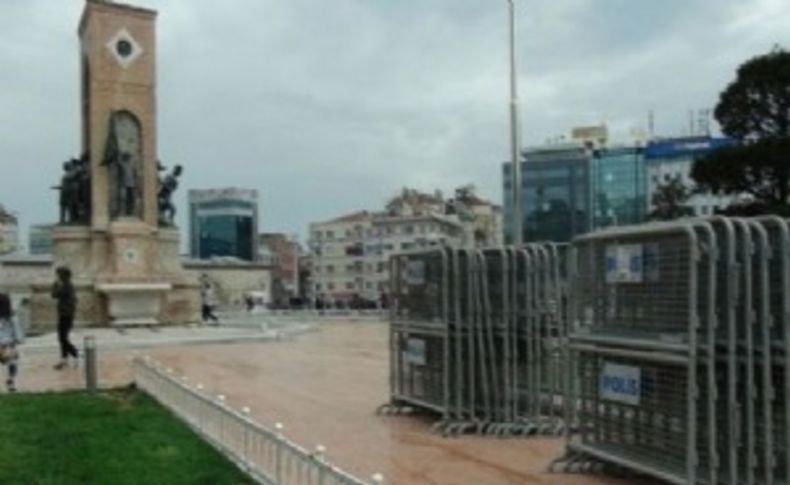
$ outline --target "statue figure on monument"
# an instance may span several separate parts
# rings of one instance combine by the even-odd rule
[[[60,224],[66,224],[74,222],[74,211],[76,195],[75,176],[74,160],[72,159],[63,163],[63,173],[60,185],[51,188],[60,191],[59,198],[60,215],[59,220]]]
[[[127,111],[116,111],[111,114],[104,159],[102,165],[108,166],[110,170],[110,213],[112,218],[140,216],[139,190],[140,188],[138,179],[139,173],[138,166],[141,158],[140,143],[140,129],[136,117]]]
[[[173,226],[176,209],[172,201],[172,196],[178,186],[178,180],[183,170],[181,165],[175,165],[172,172],[165,177],[160,183],[158,195],[159,211],[159,221],[161,226]],[[163,168],[160,163],[159,166]]]
[[[78,221],[85,223],[90,222],[91,210],[91,180],[90,159],[87,152],[81,155],[79,159],[74,159],[77,163],[76,179],[77,195],[77,204],[76,213]]]
[[[60,191],[59,199],[60,215],[59,220],[60,224],[74,224],[87,223],[90,216],[90,169],[87,154],[79,158],[73,158],[63,163],[63,173],[60,185],[52,188]]]

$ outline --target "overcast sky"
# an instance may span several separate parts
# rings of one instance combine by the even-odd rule
[[[177,198],[180,225],[186,230],[186,190],[235,185],[259,189],[262,230],[305,234],[306,224],[354,210],[378,208],[403,186],[448,192],[456,185],[473,182],[483,195],[501,203],[501,161],[508,157],[507,1],[496,0],[138,0],[139,5],[158,9],[158,113],[159,155],[166,164],[182,163],[186,169]],[[657,133],[672,136],[688,130],[688,110],[713,106],[739,63],[778,44],[790,47],[790,0],[518,0],[518,49],[523,143],[536,145],[577,125],[608,122],[615,139],[626,140],[632,127],[645,127],[649,109],[654,109]],[[49,187],[59,182],[61,161],[79,153],[79,86],[77,25],[83,5],[81,0],[0,0],[0,203],[19,214],[23,228],[57,218],[57,197]]]

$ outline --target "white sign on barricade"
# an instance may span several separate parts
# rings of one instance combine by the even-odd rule
[[[641,392],[641,370],[637,367],[623,365],[605,362],[603,368],[600,380],[600,391],[602,399],[638,406],[640,402]]]
[[[414,286],[425,285],[425,262],[421,260],[410,260],[406,262],[404,279],[405,278],[406,284]]]
[[[611,245],[606,248],[606,283],[641,283],[643,280],[643,247],[639,244],[630,244],[628,245]]]
[[[426,364],[426,343],[424,339],[410,338],[407,341],[406,351],[404,349],[404,360],[409,363],[422,366]]]

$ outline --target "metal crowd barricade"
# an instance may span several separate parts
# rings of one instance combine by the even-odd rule
[[[391,284],[393,300],[390,325],[391,401],[379,409],[382,413],[416,408],[433,412],[441,417],[433,428],[448,435],[471,431],[490,434],[558,434],[564,429],[563,398],[567,384],[565,345],[567,294],[565,282],[567,252],[564,245],[548,244],[482,249],[458,249],[444,248],[394,255],[391,262]]]
[[[578,433],[567,433],[567,454],[555,463],[567,470],[582,470],[594,465],[610,465],[649,475],[677,484],[790,484],[790,451],[788,447],[790,379],[788,375],[790,334],[790,224],[780,217],[736,218],[714,217],[609,229],[577,238],[573,243],[570,329],[568,339],[571,370],[565,409],[566,419]]]
[[[698,415],[716,410],[699,399],[700,394],[713,396],[714,376],[710,358],[698,359],[698,354],[712,354],[713,345],[715,277],[717,250],[713,229],[709,223],[679,223],[612,229],[580,237],[574,243],[573,303],[573,329],[567,337],[575,366],[571,374],[575,379],[571,417],[579,432],[568,444],[569,464],[589,457],[619,465],[675,483],[695,483],[700,462],[705,470],[715,470],[715,437],[709,428],[700,433]]]
[[[213,398],[201,392],[200,386],[193,388],[183,379],[176,378],[170,369],[166,369],[147,358],[134,359],[133,366],[136,385],[173,412],[210,444],[220,451],[257,482],[268,485],[350,485],[381,484],[383,480],[380,474],[375,474],[370,482],[363,481],[327,462],[324,455],[325,449],[318,447],[315,452],[310,452],[286,439],[283,434],[282,426],[278,424],[273,431],[253,421],[246,408],[240,412],[230,408],[225,402],[224,396]]]
[[[405,253],[394,257],[391,263],[391,276],[393,287],[393,303],[390,310],[391,317],[390,334],[390,372],[391,402],[393,409],[412,406],[432,410],[447,418],[450,412],[449,373],[449,338],[447,321],[448,311],[448,252],[442,248],[426,252]]]

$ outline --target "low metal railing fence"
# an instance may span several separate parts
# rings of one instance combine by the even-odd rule
[[[238,412],[227,404],[224,396],[213,397],[207,394],[199,383],[194,386],[185,379],[178,379],[171,370],[146,357],[133,360],[135,384],[169,409],[203,438],[226,456],[255,480],[265,485],[358,485],[383,484],[383,477],[377,473],[367,482],[340,469],[326,460],[324,447],[318,446],[312,453],[284,437],[282,425],[278,423],[272,430],[253,420],[247,407]]]

